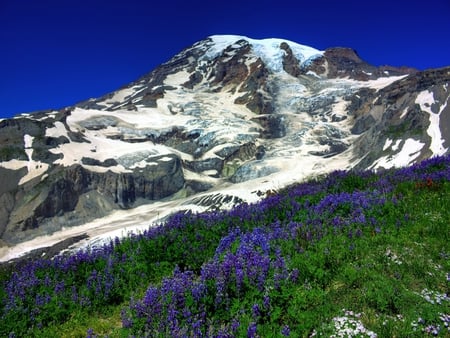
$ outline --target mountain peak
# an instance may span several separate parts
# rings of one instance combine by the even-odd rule
[[[261,58],[269,69],[274,72],[281,72],[283,69],[283,59],[285,52],[281,47],[282,44],[287,44],[293,52],[298,61],[302,64],[310,60],[323,55],[323,52],[311,47],[303,45],[287,40],[276,38],[258,39],[254,39],[243,36],[233,35],[214,35],[209,37],[213,42],[213,46],[208,50],[207,54],[208,58],[214,58],[221,54],[228,47],[244,42],[249,44],[253,52],[257,57]]]
[[[91,236],[115,230],[124,233],[123,224],[128,222],[148,224],[177,210],[204,210],[212,208],[226,208],[241,202],[255,202],[268,191],[338,169],[384,169],[413,163],[432,156],[447,154],[450,147],[450,135],[445,123],[450,117],[449,90],[450,75],[447,69],[419,72],[404,68],[372,66],[360,58],[354,50],[347,48],[332,48],[322,51],[287,40],[271,38],[258,40],[236,35],[213,35],[185,49],[163,64],[134,82],[103,97],[88,100],[59,111],[47,111],[0,121],[0,240],[11,245],[44,234],[61,231],[62,227],[86,225],[79,230]],[[114,218],[100,230],[94,220],[106,216]],[[133,208],[146,205],[144,216]],[[127,209],[128,213],[115,213],[118,209]]]

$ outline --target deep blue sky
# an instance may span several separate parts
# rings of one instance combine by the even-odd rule
[[[133,81],[167,60],[182,49],[207,36],[217,34],[234,34],[257,38],[273,37],[287,39],[319,49],[337,46],[353,47],[362,58],[374,65],[410,66],[420,69],[450,66],[450,0],[411,1],[315,0],[304,2],[300,0],[260,0],[256,1],[234,0],[217,1],[141,0],[0,0],[0,117],[11,116],[19,113],[47,109],[58,109],[92,97],[98,97]]]

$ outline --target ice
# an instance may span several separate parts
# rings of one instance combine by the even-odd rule
[[[322,56],[323,52],[313,48],[295,43],[287,40],[272,38],[258,40],[249,38],[244,36],[230,35],[215,35],[210,37],[215,44],[207,51],[206,55],[208,59],[213,59],[222,53],[225,48],[242,39],[247,41],[252,45],[253,51],[257,57],[261,58],[268,68],[275,72],[279,72],[283,71],[283,66],[282,62],[285,51],[280,48],[281,43],[285,42],[289,45],[295,57],[299,60],[300,64],[316,57]]]

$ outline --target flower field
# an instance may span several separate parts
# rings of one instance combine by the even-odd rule
[[[213,211],[199,214],[179,213],[144,232],[113,240],[106,245],[48,259],[37,259],[0,271],[0,336],[11,337],[344,337],[397,337],[450,336],[450,244],[450,157],[436,157],[406,168],[374,172],[337,172],[272,193],[256,204],[243,204],[229,211]]]

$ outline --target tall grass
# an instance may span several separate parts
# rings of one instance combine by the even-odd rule
[[[449,336],[449,299],[450,248],[448,243],[450,218],[450,157],[439,157],[405,168],[380,172],[335,172],[325,177],[290,187],[255,204],[243,204],[229,211],[217,211],[199,214],[176,214],[165,222],[142,233],[114,240],[103,246],[49,259],[36,259],[11,271],[2,270],[0,335],[14,337],[75,337],[98,336],[121,337],[135,336],[164,337],[292,337],[329,336],[398,337]]]

